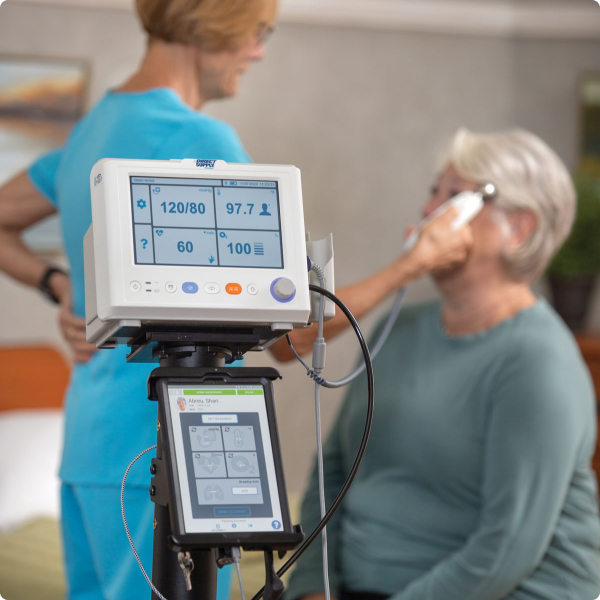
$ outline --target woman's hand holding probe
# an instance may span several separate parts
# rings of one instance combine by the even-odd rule
[[[70,346],[73,352],[75,361],[81,363],[86,363],[97,350],[95,345],[87,343],[86,338],[86,326],[85,319],[75,316],[72,311],[71,288],[69,277],[58,272],[53,274],[50,279],[49,283],[54,295],[60,300],[59,325],[63,336]]]
[[[432,272],[445,270],[460,265],[467,259],[468,253],[473,244],[473,237],[471,227],[467,225],[457,229],[452,229],[451,224],[460,212],[454,207],[450,208],[423,228],[415,245],[403,258],[414,263],[416,279]]]

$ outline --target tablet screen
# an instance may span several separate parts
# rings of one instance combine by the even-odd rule
[[[178,385],[168,384],[168,394],[185,529],[187,533],[250,531],[281,531],[283,523],[267,414],[264,388],[260,385],[214,385],[192,384]]]

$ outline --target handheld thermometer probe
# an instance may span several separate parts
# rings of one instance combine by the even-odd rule
[[[452,229],[459,229],[471,221],[481,210],[485,202],[494,199],[497,195],[497,191],[496,186],[492,183],[484,183],[476,192],[470,191],[465,191],[456,195],[440,206],[427,217],[418,223],[415,228],[407,238],[404,244],[405,251],[412,249],[416,243],[421,232],[424,227],[451,207],[453,206],[457,208],[459,212],[458,216],[454,219],[451,225]]]

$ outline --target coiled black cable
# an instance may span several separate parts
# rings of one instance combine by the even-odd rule
[[[332,293],[321,287],[309,284],[310,291],[318,293],[333,301],[342,311],[351,324],[358,338],[365,361],[368,387],[368,400],[366,421],[360,445],[355,460],[343,485],[328,511],[314,530],[304,541],[285,564],[276,572],[279,577],[286,573],[290,568],[315,540],[329,521],[340,505],[354,479],[359,468],[366,449],[371,429],[374,411],[374,384],[373,369],[369,349],[357,321],[343,302]],[[261,600],[264,591],[263,586],[251,600]]]

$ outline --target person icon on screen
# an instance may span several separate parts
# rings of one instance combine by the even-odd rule
[[[262,206],[262,211],[259,216],[271,216],[271,213],[268,212],[268,205],[267,203],[263,203]]]
[[[178,397],[177,403],[181,411],[185,411],[186,407],[186,402],[185,398],[181,397],[179,399]]]

